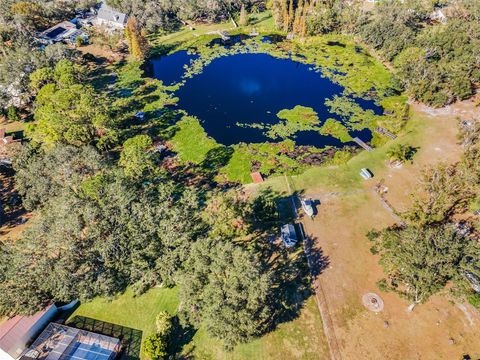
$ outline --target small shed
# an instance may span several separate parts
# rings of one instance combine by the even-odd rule
[[[252,172],[251,175],[251,177],[254,183],[260,183],[264,182],[264,180],[260,172]]]

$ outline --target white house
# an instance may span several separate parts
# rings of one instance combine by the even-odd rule
[[[106,3],[102,2],[97,12],[97,16],[94,20],[94,25],[98,26],[103,27],[110,31],[121,30],[125,28],[127,21],[127,15],[116,10],[106,4]]]
[[[49,307],[31,316],[15,316],[0,324],[0,360],[17,360],[27,347],[57,314],[58,308],[54,305],[50,305]]]

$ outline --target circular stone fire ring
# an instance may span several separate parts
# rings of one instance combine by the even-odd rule
[[[374,293],[367,293],[363,295],[362,300],[364,306],[369,310],[374,312],[378,312],[382,311],[384,307],[384,303],[381,297],[378,295]]]

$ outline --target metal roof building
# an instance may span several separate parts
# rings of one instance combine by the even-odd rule
[[[6,360],[17,359],[27,347],[27,346],[57,314],[57,308],[54,304],[31,316],[15,316],[9,319],[0,325],[0,360]]]
[[[95,333],[51,322],[35,341],[23,354],[19,359],[24,360],[111,360],[115,358],[120,351],[120,340],[116,338]]]

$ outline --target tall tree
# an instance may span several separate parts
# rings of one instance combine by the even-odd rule
[[[235,344],[248,341],[253,337],[261,335],[272,323],[272,273],[250,252],[237,245],[219,240],[212,240],[207,239],[196,242],[184,267],[181,277],[180,298],[183,305],[182,317],[189,322],[197,326],[201,324],[205,326],[208,333],[222,340],[227,348],[232,348]]]
[[[248,15],[245,8],[245,4],[242,3],[241,9],[240,12],[239,24],[240,26],[244,26],[248,25]]]
[[[451,280],[462,278],[461,267],[467,257],[476,259],[480,258],[480,246],[474,241],[464,238],[455,227],[449,224],[423,227],[410,226],[406,228],[390,228],[377,234],[373,250],[381,255],[380,262],[384,269],[388,278],[387,283],[390,288],[414,303],[421,303],[440,290]]]
[[[42,151],[38,152],[26,145],[16,158],[14,162],[16,188],[22,197],[23,205],[29,210],[33,210],[47,203],[50,199],[60,195],[66,191],[79,192],[81,185],[85,179],[93,176],[102,170],[106,168],[106,164],[98,152],[92,147],[84,147],[78,148],[71,146],[60,145],[47,152]]]
[[[137,293],[161,283],[172,284],[176,273],[188,254],[190,246],[199,230],[198,211],[198,201],[190,189],[182,192],[172,184],[165,181],[157,186],[132,181],[121,176],[121,172],[113,172],[108,180],[97,187],[98,197],[67,191],[51,199],[36,215],[35,219],[18,241],[0,244],[0,314],[31,313],[54,301],[70,301],[75,298],[89,299],[95,296],[111,296],[132,284]],[[4,263],[4,257],[10,259]],[[8,262],[8,268],[2,268]]]
[[[290,29],[293,24],[295,14],[294,11],[294,5],[293,0],[290,0],[289,3],[287,19],[287,26],[285,27],[285,31],[290,31]],[[284,0],[286,1],[288,0]]]
[[[44,73],[40,70],[32,74],[33,87],[37,87],[44,83],[38,92],[35,101],[34,117],[37,123],[27,126],[27,134],[33,142],[50,148],[59,143],[81,146],[92,143],[102,132],[107,136],[112,136],[115,127],[111,118],[108,114],[107,102],[104,96],[96,92],[92,86],[88,84],[82,76],[83,69],[68,61],[59,61],[52,71]]]
[[[296,34],[300,34],[301,28],[301,24],[303,12],[303,1],[301,0],[299,0],[295,12],[295,16],[293,22],[293,32]]]
[[[147,171],[153,169],[153,164],[149,150],[152,145],[152,139],[147,135],[138,135],[129,139],[124,142],[120,158],[119,163],[124,169],[126,175],[130,177],[140,178]]]
[[[135,18],[134,17],[130,17],[127,22],[125,33],[129,46],[129,50],[131,55],[135,58],[141,60],[145,58],[148,52],[148,43],[144,33],[139,27]]]

